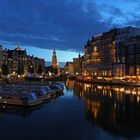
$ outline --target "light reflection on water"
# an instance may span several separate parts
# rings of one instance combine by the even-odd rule
[[[8,106],[4,106],[0,105],[0,138],[9,140],[10,139],[16,139],[25,140],[32,139],[37,140],[41,139],[58,140],[92,140],[90,139],[99,140],[115,140],[136,139],[140,139],[140,88],[133,87],[109,86],[86,84],[81,83],[72,81],[67,81],[65,84],[65,88],[64,95],[52,100],[51,102],[42,105],[37,108],[29,109],[23,109],[16,107]]]
[[[75,83],[71,85],[71,82],[67,82],[66,84],[68,87],[73,85],[73,94],[82,100],[84,103],[86,115],[87,120],[91,122],[94,126],[98,126],[113,135],[118,136],[122,136],[128,138],[135,138],[139,137],[140,140],[140,88],[138,87],[132,87],[110,86],[96,85],[90,84],[86,84],[75,82]]]

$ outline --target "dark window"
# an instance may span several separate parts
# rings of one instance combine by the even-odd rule
[[[134,53],[134,50],[135,46],[133,45],[134,46],[129,46],[129,53]]]
[[[129,58],[129,63],[134,63],[134,55],[130,55]]]

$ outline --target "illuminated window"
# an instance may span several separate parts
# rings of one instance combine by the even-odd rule
[[[97,50],[97,47],[94,47],[94,52],[98,51]]]

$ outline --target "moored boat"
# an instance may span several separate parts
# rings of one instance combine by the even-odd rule
[[[1,98],[0,103],[16,105],[29,106],[35,105],[39,103],[49,101],[49,99],[54,98],[59,95],[55,93],[63,93],[63,87],[61,85],[57,84],[44,85],[42,84],[18,84],[8,85],[8,84],[4,86],[1,86],[0,91]],[[37,97],[36,102],[29,103],[29,100],[30,102],[28,95],[29,97],[31,93],[35,93],[33,94]],[[14,97],[17,96],[17,98],[15,101]]]
[[[60,86],[56,84],[50,84],[49,86],[52,91],[58,93],[63,93],[63,91],[64,89]]]
[[[43,101],[48,101],[51,97],[51,93],[47,91],[44,87],[39,88],[37,87],[17,87],[19,86],[16,87],[2,88],[0,90],[1,91],[15,92],[21,94],[27,92],[34,92],[36,95],[38,99],[38,100]]]
[[[26,106],[30,107],[31,106],[35,106],[41,104],[42,102],[38,100],[36,94],[32,92],[28,93],[25,93],[19,94],[11,91],[11,92],[0,91],[0,103],[3,104],[9,104],[13,105],[24,106],[24,107]]]

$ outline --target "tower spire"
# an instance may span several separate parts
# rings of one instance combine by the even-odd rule
[[[52,66],[53,68],[57,68],[57,59],[56,50],[54,48],[53,52],[52,61]]]

